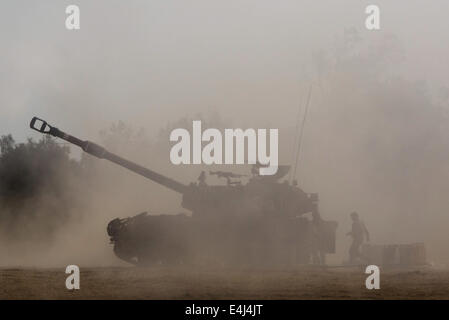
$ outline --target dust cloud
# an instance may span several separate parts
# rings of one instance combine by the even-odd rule
[[[350,226],[349,213],[357,210],[372,234],[372,242],[380,244],[426,242],[430,262],[449,263],[448,240],[449,145],[447,141],[449,100],[448,63],[449,49],[447,42],[449,28],[445,13],[449,7],[446,0],[434,0],[435,5],[424,7],[420,1],[381,1],[382,30],[369,33],[363,26],[367,1],[290,1],[279,3],[268,1],[195,1],[191,2],[171,1],[158,2],[78,1],[81,11],[81,30],[72,33],[64,29],[64,11],[67,1],[50,1],[31,4],[27,1],[3,1],[0,16],[1,51],[0,98],[1,135],[11,134],[22,142],[28,137],[40,138],[29,130],[28,122],[35,114],[74,136],[103,144],[112,151],[184,183],[195,182],[201,170],[218,169],[198,166],[173,166],[169,160],[169,128],[191,126],[191,121],[203,117],[212,127],[279,128],[280,164],[292,164],[297,119],[302,117],[308,90],[313,90],[306,120],[296,178],[305,192],[319,192],[322,218],[338,221],[337,253],[329,258],[329,263],[340,263],[346,257],[349,240],[345,235]],[[2,265],[55,266],[71,264],[94,266],[124,265],[113,254],[106,232],[106,225],[112,218],[132,216],[143,211],[173,214],[183,212],[180,195],[105,161],[91,158],[72,148],[71,157],[89,170],[89,175],[73,177],[74,194],[67,219],[48,237],[1,241]],[[26,230],[32,235],[33,225],[39,230],[39,210],[45,213],[58,198],[49,199],[40,193],[38,202],[26,206],[38,210]],[[218,167],[244,173],[248,167]]]

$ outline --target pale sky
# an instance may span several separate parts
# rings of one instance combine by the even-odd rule
[[[11,133],[20,140],[33,134],[27,128],[28,120],[35,114],[64,127],[86,132],[86,137],[96,135],[98,130],[120,119],[152,129],[179,115],[217,108],[226,116],[277,122],[290,121],[289,112],[297,109],[299,88],[304,69],[314,52],[331,49],[337,36],[341,36],[345,28],[357,27],[365,41],[372,41],[386,34],[395,34],[403,46],[406,58],[400,69],[403,75],[411,79],[424,80],[436,88],[449,85],[449,65],[446,60],[449,55],[449,2],[445,0],[407,0],[385,1],[335,0],[283,1],[254,0],[134,1],[39,1],[3,0],[0,5],[0,120],[0,134]],[[379,4],[381,11],[381,31],[369,32],[364,28],[366,4]],[[81,31],[69,31],[65,29],[65,7],[69,4],[78,4],[81,11]]]

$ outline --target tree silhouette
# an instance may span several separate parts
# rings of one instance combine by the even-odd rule
[[[71,210],[77,206],[74,200],[79,190],[82,186],[82,169],[78,161],[69,158],[69,147],[57,143],[49,137],[44,137],[37,142],[30,139],[25,143],[16,143],[11,135],[7,135],[0,137],[0,221],[3,235],[23,235],[31,232],[35,235],[45,236],[49,235],[62,223],[68,219]]]

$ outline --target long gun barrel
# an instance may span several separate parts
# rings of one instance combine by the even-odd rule
[[[55,127],[51,126],[45,121],[34,116],[30,123],[30,128],[44,134],[48,134],[52,136],[60,138],[80,147],[84,151],[92,155],[101,159],[106,159],[118,165],[126,168],[134,172],[158,183],[165,186],[170,189],[182,194],[186,192],[187,186],[179,182],[164,176],[130,161],[111,153],[101,146],[89,141],[84,141],[77,138],[62,131]]]

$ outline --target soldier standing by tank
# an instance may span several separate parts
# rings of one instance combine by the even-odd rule
[[[323,235],[324,231],[323,228],[323,220],[320,215],[317,207],[312,212],[312,224],[314,236],[314,250],[312,256],[312,261],[314,264],[325,265],[325,251]]]
[[[349,250],[349,263],[355,263],[359,259],[364,259],[360,251],[360,248],[366,237],[366,241],[370,241],[369,237],[369,233],[366,227],[362,221],[361,221],[357,212],[353,212],[350,214],[352,221],[352,227],[351,231],[346,234],[352,237],[353,241]]]

